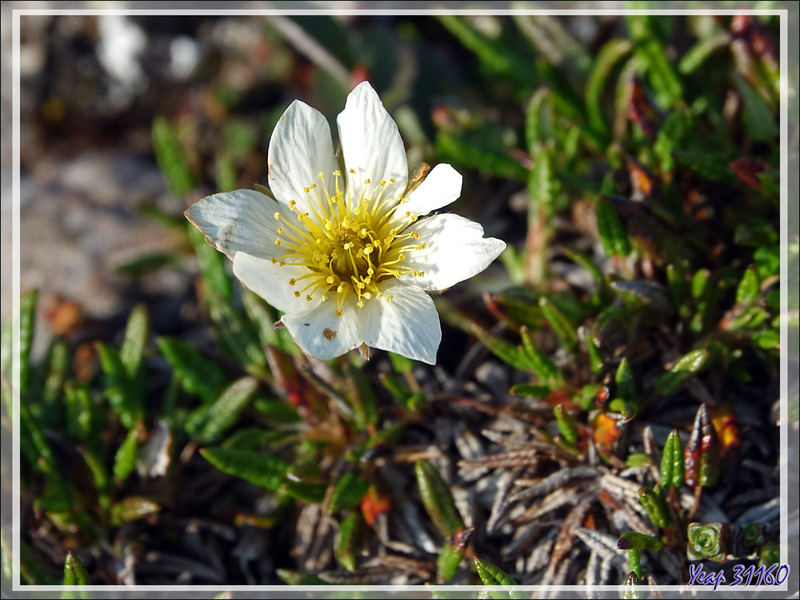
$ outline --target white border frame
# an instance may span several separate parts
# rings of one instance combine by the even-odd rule
[[[796,340],[790,340],[788,326],[788,284],[790,280],[788,258],[789,224],[789,123],[788,119],[789,85],[788,78],[797,74],[789,71],[789,26],[790,14],[797,18],[797,8],[760,10],[752,9],[621,9],[613,8],[568,10],[562,9],[458,8],[448,1],[442,8],[417,8],[418,2],[408,3],[416,8],[304,8],[310,3],[302,3],[303,8],[229,9],[127,9],[87,9],[11,8],[12,24],[12,205],[12,304],[16,310],[20,295],[20,55],[20,17],[28,15],[103,15],[220,16],[238,14],[258,16],[275,15],[400,15],[433,16],[443,14],[482,15],[544,14],[553,15],[606,15],[639,14],[673,16],[692,14],[732,15],[737,14],[761,15],[774,14],[780,16],[780,41],[781,101],[779,117],[780,130],[781,258],[781,312],[780,341],[782,350],[780,372],[780,448],[781,562],[790,565],[789,579],[781,586],[754,588],[720,586],[718,591],[727,596],[771,596],[775,593],[798,591],[787,586],[793,574],[797,576],[797,538],[789,547],[788,505],[789,501],[788,478],[789,383],[788,360],[792,342],[797,353]],[[520,586],[516,587],[443,585],[432,587],[422,585],[324,586],[228,586],[208,585],[184,586],[96,586],[74,587],[20,584],[19,558],[20,536],[20,476],[19,419],[14,419],[12,435],[12,535],[13,577],[11,592],[17,597],[36,597],[41,593],[69,591],[78,595],[81,591],[111,593],[115,597],[138,597],[147,592],[174,592],[176,596],[210,597],[210,593],[235,592],[238,597],[275,592],[280,597],[309,597],[309,593],[323,598],[339,592],[365,592],[386,598],[409,592],[415,597],[432,597],[432,591],[467,593],[463,597],[475,597],[482,591],[552,592],[617,597],[626,589],[622,585],[586,586],[569,585],[553,586]],[[673,597],[674,593],[702,596],[712,591],[704,587],[681,585],[658,587],[664,597]],[[12,370],[13,414],[19,414],[19,392],[20,364],[14,359]],[[18,315],[12,310],[12,354],[18,356],[20,332]],[[793,192],[797,189],[797,168],[793,173]],[[8,13],[8,2],[3,2],[3,12]],[[638,590],[643,593],[652,588],[643,587]],[[797,224],[793,222],[795,238],[797,234]],[[161,4],[142,1],[141,5]]]

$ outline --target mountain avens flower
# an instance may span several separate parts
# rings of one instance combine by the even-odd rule
[[[505,248],[504,241],[485,237],[481,225],[453,214],[429,214],[455,201],[461,193],[462,177],[448,164],[437,165],[421,183],[417,177],[409,184],[407,157],[398,129],[370,84],[362,83],[349,94],[345,108],[337,120],[344,167],[340,167],[335,158],[329,125],[321,113],[296,100],[283,115],[273,131],[268,154],[268,180],[273,198],[259,191],[240,190],[208,196],[190,207],[184,214],[205,236],[209,243],[232,259],[234,275],[247,287],[283,313],[281,320],[301,349],[313,358],[328,359],[365,345],[434,364],[441,337],[439,318],[428,291],[441,291],[484,270]]]

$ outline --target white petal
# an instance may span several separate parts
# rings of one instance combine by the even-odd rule
[[[278,223],[274,218],[274,213],[279,210],[279,204],[264,194],[257,191],[244,189],[230,192],[219,193],[204,198],[194,204],[185,211],[185,216],[203,233],[210,244],[230,258],[238,251],[265,258],[273,256]]]
[[[330,193],[335,193],[335,181],[332,173],[339,168],[334,157],[330,128],[326,119],[321,113],[301,101],[294,101],[284,113],[274,129],[270,142],[268,157],[268,174],[270,188],[278,201],[287,206],[290,200],[296,201],[302,210],[308,210],[308,195],[304,190],[316,183],[321,194],[324,185]],[[322,182],[318,177],[319,172],[325,176]]]
[[[468,219],[452,214],[436,214],[418,221],[407,230],[420,233],[420,242],[427,244],[425,249],[411,251],[405,264],[424,273],[422,277],[405,276],[402,280],[414,284],[426,290],[443,290],[484,270],[506,247],[505,242],[495,238],[483,238],[484,231],[481,225]]]
[[[300,291],[309,281],[298,279],[309,272],[308,268],[289,265],[280,266],[266,259],[260,258],[238,251],[233,258],[233,271],[235,276],[250,290],[260,296],[276,309],[288,313],[304,313],[314,308],[321,303],[321,297],[319,293],[315,294],[310,302],[305,298],[306,292],[297,297],[294,293]],[[289,284],[290,279],[299,280],[293,285]]]
[[[406,211],[414,215],[422,216],[447,205],[453,202],[460,196],[462,187],[462,177],[450,164],[440,164],[433,168],[425,179],[407,198],[402,208],[403,215]]]
[[[355,88],[348,96],[345,108],[337,120],[340,141],[347,174],[347,194],[355,203],[361,198],[365,187],[371,190],[385,180],[386,186],[384,193],[385,198],[399,197],[406,188],[408,176],[408,164],[404,146],[397,126],[385,108],[376,92],[368,83],[364,82]],[[364,184],[365,179],[370,179],[370,184]]]
[[[304,314],[295,315],[287,314],[283,316],[281,320],[286,326],[296,343],[304,353],[317,359],[326,360],[343,354],[359,346],[362,342],[359,332],[359,309],[351,302],[345,302],[342,307],[342,316],[336,316],[337,304],[335,297],[325,302],[317,305],[315,309]]]
[[[380,286],[385,298],[374,298],[366,302],[362,311],[361,330],[363,340],[368,346],[392,352],[433,365],[436,361],[436,354],[441,341],[441,329],[438,315],[433,300],[420,288],[395,280]],[[387,296],[392,296],[392,301],[385,300]]]

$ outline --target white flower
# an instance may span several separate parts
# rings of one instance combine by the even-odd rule
[[[442,331],[434,304],[426,291],[441,291],[484,270],[505,248],[504,241],[485,237],[481,225],[453,214],[427,215],[459,198],[463,178],[448,164],[437,165],[419,186],[407,193],[408,174],[407,156],[397,127],[370,84],[363,82],[349,94],[345,108],[337,120],[345,170],[340,172],[332,145],[330,129],[322,114],[297,100],[288,108],[276,126],[270,142],[268,158],[269,184],[275,200],[258,191],[244,190],[216,194],[200,200],[186,211],[187,218],[203,233],[209,243],[232,259],[234,273],[247,287],[285,314],[280,318],[302,351],[321,360],[335,357],[364,344],[434,365]]]

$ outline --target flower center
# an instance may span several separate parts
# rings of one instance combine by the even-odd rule
[[[275,213],[275,219],[282,222],[274,243],[286,251],[271,261],[276,264],[306,267],[307,272],[298,278],[289,280],[289,285],[297,288],[294,292],[295,296],[311,301],[317,293],[323,302],[335,294],[337,301],[337,315],[341,315],[341,309],[347,298],[352,297],[360,308],[371,298],[393,299],[380,292],[386,281],[406,275],[423,276],[424,272],[416,270],[405,264],[412,251],[424,249],[427,244],[419,242],[420,234],[406,230],[418,217],[407,212],[403,216],[398,209],[406,201],[401,197],[385,197],[387,181],[372,185],[370,179],[365,180],[361,198],[354,198],[340,188],[341,173],[337,170],[332,173],[335,179],[335,192],[332,196],[325,185],[319,187],[314,183],[305,188],[309,210],[303,213],[293,199],[289,203],[289,214],[280,211]],[[320,173],[317,178],[324,181],[324,174]]]

